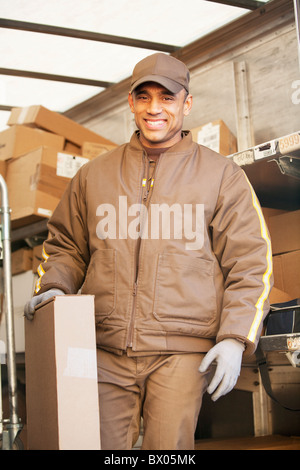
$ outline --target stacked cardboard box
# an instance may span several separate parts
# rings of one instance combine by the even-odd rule
[[[219,153],[224,156],[227,156],[237,152],[237,139],[222,120],[215,120],[217,121],[210,122],[204,125],[191,129],[192,136],[194,141],[211,149]]]
[[[63,150],[65,141],[63,136],[58,135],[38,129],[33,129],[28,127],[13,125],[13,126],[5,130],[0,133],[0,160],[6,160],[11,158],[15,158],[26,153],[35,148],[43,145],[51,147],[59,151]]]
[[[43,129],[55,134],[62,135],[66,141],[78,146],[80,148],[85,141],[102,143],[107,144],[114,144],[110,141],[64,116],[58,113],[52,111],[42,106],[36,105],[22,108],[13,108],[7,123],[9,126],[16,125],[23,125]]]
[[[11,268],[13,276],[29,271],[36,273],[39,265],[43,262],[42,253],[43,247],[43,243],[38,245],[31,248],[26,246],[18,249],[12,252],[11,257]]]
[[[12,274],[13,276],[27,271],[31,271],[32,270],[33,262],[33,249],[29,247],[25,247],[27,248],[21,248],[13,252],[11,256],[11,266]]]
[[[81,166],[99,154],[107,151],[115,147],[114,143],[64,116],[41,106],[32,106],[24,108],[13,108],[8,121],[8,128],[0,133],[0,173],[5,177],[8,189],[11,212],[12,228],[20,227],[51,216],[70,180]]]
[[[44,145],[49,146],[57,151],[63,150],[65,142],[64,136],[57,135],[38,129],[33,129],[28,127],[14,125],[9,128],[1,132],[0,133],[0,173],[5,179],[6,177],[9,162],[13,159],[17,159],[21,155],[25,154],[35,148]]]
[[[300,298],[300,214],[300,210],[290,211],[277,211],[270,212],[265,210],[264,213],[269,230],[272,244],[274,279],[274,288],[288,295],[290,299]]]
[[[7,169],[6,180],[9,194],[10,206],[12,211],[11,218],[14,227],[23,226],[35,222],[42,217],[49,218],[52,214],[63,194],[71,178],[82,164],[87,163],[89,159],[84,159],[80,156],[72,155],[65,152],[57,152],[57,150],[49,147],[39,147],[34,150],[16,159],[10,160]]]
[[[82,146],[82,155],[85,157],[92,159],[117,147],[115,144],[108,144],[89,142],[84,142]]]

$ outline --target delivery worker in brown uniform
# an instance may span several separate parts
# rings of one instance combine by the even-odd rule
[[[240,372],[242,357],[255,351],[264,318],[269,309],[268,298],[272,282],[272,266],[270,240],[257,198],[243,171],[232,161],[192,141],[191,132],[182,130],[184,117],[191,112],[192,98],[189,92],[189,71],[181,61],[159,52],[144,59],[134,68],[128,101],[138,129],[129,142],[106,154],[100,156],[83,166],[72,180],[49,222],[49,238],[44,244],[44,262],[40,265],[35,297],[24,307],[27,318],[34,318],[34,306],[55,294],[94,294],[102,449],[131,449],[139,435],[140,416],[143,416],[144,430],[143,449],[193,449],[195,430],[204,392],[211,393],[214,401],[234,387]],[[218,365],[209,384],[209,369],[213,361]]]

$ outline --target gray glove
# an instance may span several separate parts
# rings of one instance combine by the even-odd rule
[[[216,391],[212,396],[212,400],[215,401],[222,396],[230,392],[235,385],[240,374],[242,358],[245,347],[243,343],[231,338],[227,338],[214,346],[205,356],[198,370],[202,373],[206,371],[213,361],[216,361],[217,365],[216,370],[207,390],[210,394]]]
[[[26,304],[24,310],[25,317],[29,320],[32,320],[34,316],[35,311],[35,307],[39,304],[55,296],[61,295],[65,295],[65,294],[62,290],[58,289],[51,289],[39,295],[35,296],[29,301]]]

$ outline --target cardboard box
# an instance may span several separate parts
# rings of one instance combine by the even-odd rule
[[[112,150],[118,146],[116,145],[112,145],[95,143],[91,142],[84,142],[82,146],[82,155],[91,159],[95,158],[100,155],[106,153],[111,150]]]
[[[271,208],[261,207],[264,218],[266,223],[269,229],[269,221],[270,217],[271,217],[282,214],[287,212],[287,211],[280,209]]]
[[[70,153],[78,155],[82,155],[81,147],[68,141],[65,141],[64,151]]]
[[[275,254],[286,253],[291,251],[300,250],[300,209],[295,211],[289,211],[279,215],[275,215],[269,218],[268,224],[271,238],[272,246],[272,251],[275,256]]]
[[[274,287],[285,292],[293,299],[300,298],[300,250],[298,250],[279,255],[273,256],[274,285]]]
[[[285,292],[273,286],[272,290],[271,290],[269,298],[270,298],[270,304],[274,304],[279,303],[288,302],[292,300],[293,300],[291,296]]]
[[[222,155],[227,156],[237,152],[237,139],[231,132],[222,120],[217,120],[201,126],[191,129],[192,136],[194,141],[211,149],[221,154]]]
[[[67,295],[57,297],[40,305],[37,309],[33,321],[25,320],[25,346],[27,425],[28,450],[100,450],[100,431],[97,374],[96,340],[95,335],[94,296]]]
[[[5,180],[6,176],[6,172],[7,166],[6,161],[0,161],[0,173],[3,177]]]
[[[22,248],[12,252],[11,257],[11,263],[12,275],[18,274],[22,273],[26,271],[32,270],[33,255],[33,251],[32,248],[27,247],[29,248]]]
[[[88,162],[88,159],[62,152],[58,152],[52,148],[46,147],[41,147],[29,153],[8,162],[6,180],[10,199],[11,215],[13,229],[51,216],[68,184],[71,178],[82,164]]]
[[[0,132],[0,160],[6,160],[12,158],[14,158],[27,153],[32,150],[43,145],[51,147],[57,150],[63,150],[65,141],[62,136],[54,134],[38,129],[34,129],[24,126],[14,126]]]
[[[20,124],[32,126],[44,129],[46,130],[65,137],[65,139],[79,146],[82,146],[83,142],[86,141],[110,144],[114,143],[99,135],[61,114],[57,113],[39,105],[34,105],[29,107],[19,108],[13,108],[7,123],[10,126],[16,124]]]

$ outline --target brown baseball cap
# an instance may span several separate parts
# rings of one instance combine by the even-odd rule
[[[131,92],[137,87],[143,83],[148,82],[153,82],[158,83],[173,93],[177,93],[183,88],[189,93],[189,85],[190,75],[188,69],[184,63],[172,56],[162,53],[155,53],[143,59],[137,63],[133,71],[131,82]]]

